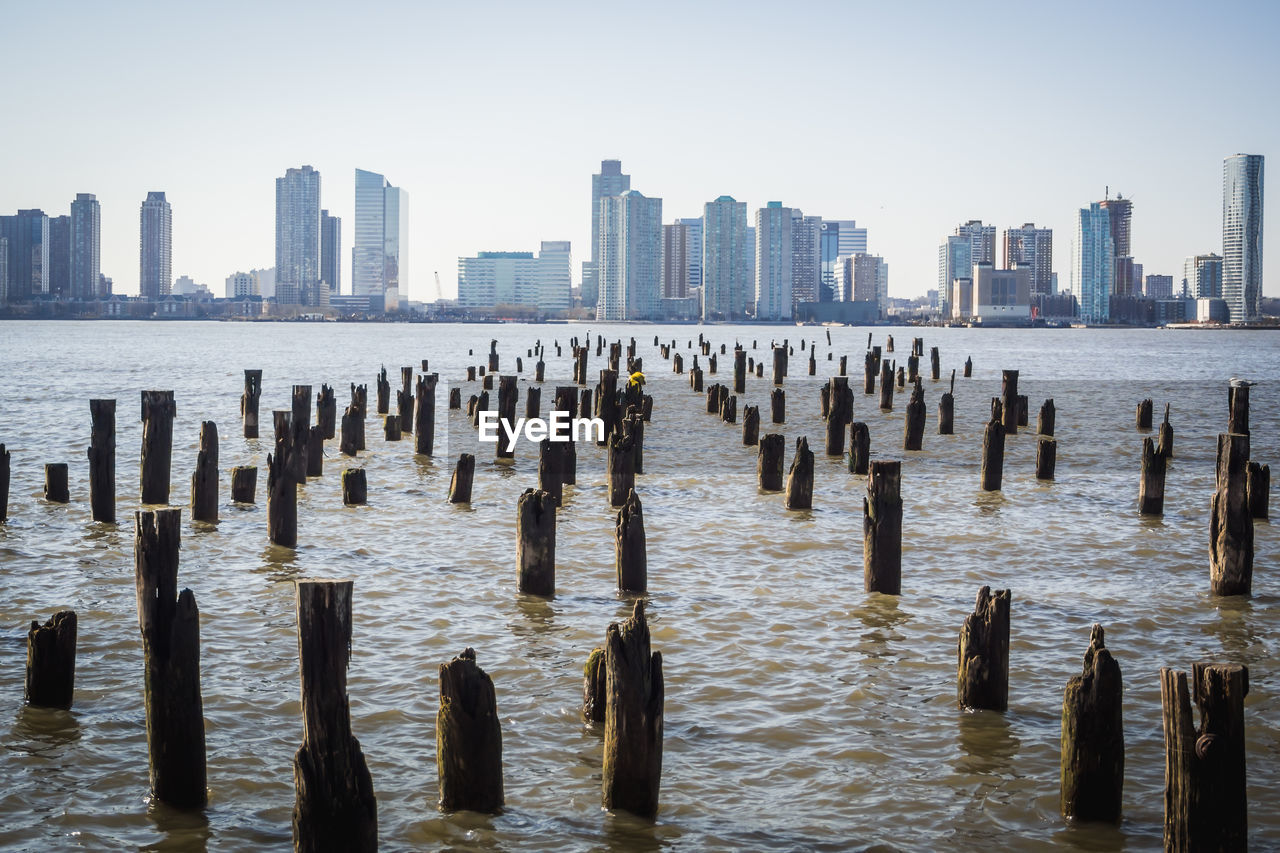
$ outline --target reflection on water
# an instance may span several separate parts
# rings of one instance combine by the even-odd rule
[[[1020,740],[1013,735],[1010,721],[1004,713],[983,710],[979,711],[959,711],[957,715],[960,748],[963,754],[957,758],[956,767],[958,772],[999,777],[1013,772],[1013,759],[1017,756],[1020,746]]]
[[[190,851],[201,853],[207,849],[207,845],[212,835],[208,819],[204,810],[178,810],[150,798],[148,804],[147,814],[156,829],[164,837],[139,849],[151,853],[186,853]]]
[[[14,724],[4,745],[6,749],[33,755],[56,753],[61,748],[79,741],[81,737],[81,726],[74,712],[64,710],[30,706],[25,704],[20,707]]]

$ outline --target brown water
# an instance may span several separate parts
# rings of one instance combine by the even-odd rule
[[[447,387],[498,338],[505,372],[540,338],[550,348],[543,411],[554,386],[571,383],[568,339],[587,326],[470,326],[37,323],[0,325],[0,441],[14,454],[9,522],[0,526],[0,843],[6,849],[288,850],[293,800],[291,758],[301,739],[293,581],[306,576],[354,578],[352,724],[372,770],[383,849],[1149,849],[1161,843],[1163,749],[1158,668],[1219,660],[1251,668],[1246,702],[1251,842],[1258,849],[1280,846],[1280,629],[1275,527],[1259,522],[1253,598],[1215,599],[1208,594],[1208,505],[1216,434],[1225,428],[1226,379],[1233,374],[1253,378],[1253,456],[1275,462],[1280,411],[1280,334],[1175,332],[914,330],[939,348],[946,376],[971,354],[974,379],[956,379],[956,436],[936,436],[935,409],[942,387],[925,381],[929,415],[923,452],[902,454],[903,396],[883,415],[874,399],[855,393],[855,418],[870,424],[873,457],[904,458],[903,595],[868,595],[861,590],[861,479],[823,454],[817,383],[805,374],[800,337],[818,341],[818,381],[835,372],[841,353],[859,378],[867,330],[780,327],[589,327],[612,338],[636,336],[656,402],[639,483],[649,541],[651,634],[664,657],[666,703],[662,806],[653,825],[600,809],[601,730],[582,725],[582,663],[631,603],[614,592],[613,511],[606,505],[602,450],[580,444],[577,485],[559,515],[557,593],[550,601],[515,592],[516,495],[536,483],[536,453],[521,445],[514,466],[496,466],[488,445],[479,454],[471,507],[450,506],[445,498],[454,457],[475,444],[461,412],[447,413]],[[140,389],[174,389],[173,505],[186,505],[202,419],[221,427],[222,521],[215,529],[184,518],[180,583],[194,590],[201,614],[210,805],[203,813],[181,814],[148,801],[141,653],[133,588],[133,510],[136,509]],[[413,442],[386,443],[374,414],[367,425],[370,506],[343,508],[335,441],[323,476],[299,492],[299,549],[269,546],[264,506],[232,507],[228,501],[232,465],[265,465],[271,409],[288,409],[292,383],[334,384],[344,406],[350,381],[372,385],[381,364],[395,387],[400,367],[425,359],[440,373],[437,458],[413,456]],[[754,448],[742,448],[739,429],[706,414],[703,397],[672,376],[651,342],[675,340],[691,365],[686,343],[702,332],[731,349],[736,339],[766,358],[770,339],[788,337],[797,346],[787,386],[788,423],[768,425],[769,380],[750,380],[745,402],[762,405],[762,431],[807,436],[818,455],[813,512],[786,512],[781,496],[756,490]],[[1058,817],[1059,720],[1063,683],[1079,671],[1092,621],[1107,627],[1107,642],[1125,672],[1125,819],[1119,827],[1073,826]],[[469,645],[494,679],[503,729],[507,810],[498,816],[444,815],[435,806],[436,667]],[[1012,588],[1010,711],[966,713],[955,706],[955,638],[981,584]],[[982,428],[1003,367],[1019,369],[1033,417],[1044,397],[1054,397],[1059,445],[1056,483],[1034,481],[1034,436],[1008,438],[1003,493],[977,488]],[[22,708],[22,679],[28,621],[69,607],[79,612],[77,691],[71,713]],[[1174,455],[1162,520],[1135,514],[1142,435],[1132,425],[1140,399],[1173,403]],[[118,528],[90,522],[86,453],[90,398],[115,396],[118,428]],[[239,436],[243,369],[263,368],[263,441]],[[42,500],[42,464],[70,462],[72,504],[46,505]],[[904,365],[913,331],[877,328],[895,336]],[[731,356],[706,380],[729,382]]]

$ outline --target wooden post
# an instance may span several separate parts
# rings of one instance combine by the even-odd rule
[[[349,468],[342,471],[341,482],[343,501],[345,506],[365,505],[367,501],[367,482],[366,473],[363,468],[353,469]]]
[[[891,363],[884,360],[881,364],[880,387],[880,407],[881,411],[891,411],[893,407],[893,368]]]
[[[67,463],[45,463],[44,468],[45,479],[44,488],[44,498],[47,502],[64,504],[69,503],[68,468]]]
[[[306,485],[308,460],[310,456],[311,385],[294,385],[292,391],[292,402],[290,427],[292,439],[288,460],[297,482],[301,485]]]
[[[935,346],[930,348],[931,376],[932,381],[939,381],[940,377],[940,352],[938,347]]]
[[[517,550],[518,590],[523,593],[549,597],[555,594],[556,507],[551,495],[541,490],[526,489],[517,501]]]
[[[742,440],[743,446],[756,446],[759,441],[760,418],[758,407],[749,405],[744,408]]]
[[[1139,497],[1139,512],[1143,515],[1163,515],[1164,492],[1166,468],[1166,460],[1156,449],[1153,439],[1149,436],[1144,439]]]
[[[814,455],[809,449],[806,437],[800,437],[797,441],[795,454],[787,478],[785,496],[785,507],[789,510],[812,509],[812,502],[814,467]]]
[[[1001,419],[1001,405],[999,400],[993,399],[993,410],[991,419],[984,429],[981,476],[982,490],[987,491],[997,491],[1001,490],[1004,448],[1004,431]]]
[[[1153,406],[1153,401],[1149,398],[1145,398],[1138,404],[1136,414],[1136,427],[1140,430],[1150,430],[1152,426]]]
[[[643,593],[647,591],[647,562],[645,530],[641,503],[634,489],[631,489],[616,518],[615,529],[615,561],[618,590],[629,593]]]
[[[608,444],[607,474],[610,506],[616,508],[624,505],[628,494],[635,486],[635,463],[634,442],[631,435],[612,436]]]
[[[33,706],[69,710],[73,701],[75,664],[77,637],[77,617],[75,611],[67,610],[56,613],[43,626],[33,620],[27,638],[27,650],[25,692],[25,702]]]
[[[785,439],[782,434],[766,434],[759,440],[759,447],[757,469],[759,489],[766,491],[781,491],[784,487],[784,473]]]
[[[720,411],[720,415],[723,422],[733,424],[737,422],[737,397],[734,395],[722,396]],[[720,386],[727,390],[728,386]]]
[[[745,394],[746,390],[746,350],[737,347],[734,352],[734,394]]]
[[[402,440],[402,428],[399,414],[388,414],[384,419],[384,440],[390,442],[396,442]]]
[[[539,447],[538,489],[547,493],[558,507],[563,504],[562,452],[563,444],[559,442],[553,442],[549,437],[540,440]]]
[[[605,651],[598,647],[592,650],[584,667],[583,712],[583,720],[588,723],[601,723],[605,721],[606,705],[607,672],[605,666]]]
[[[1235,434],[1249,435],[1249,385],[1245,384],[1229,386],[1229,406],[1228,433]]]
[[[205,738],[199,670],[199,614],[194,595],[189,588],[177,593],[181,511],[177,508],[135,513],[135,573],[137,610],[143,642],[146,721],[151,792],[156,799],[175,808],[201,808],[207,804]]]
[[[538,383],[544,382],[545,374],[545,364],[541,357],[535,364],[535,374],[534,381]]]
[[[571,429],[568,436],[570,440],[562,443],[560,455],[561,477],[562,483],[566,485],[576,485],[576,443],[572,439]],[[554,403],[555,410],[568,413],[570,421],[577,416],[577,396],[576,389],[572,386],[557,386],[555,390]]]
[[[774,388],[771,392],[770,396],[771,414],[771,422],[775,424],[780,424],[785,423],[785,391],[781,388]]]
[[[490,676],[477,665],[474,649],[467,647],[463,653],[439,668],[440,701],[436,719],[437,768],[441,808],[449,812],[466,810],[487,813],[497,812],[504,803],[502,768],[502,739],[494,686]]]
[[[500,421],[506,421],[513,429],[517,420],[516,412],[518,396],[518,377],[514,375],[501,375],[498,380],[498,390],[497,413]],[[499,439],[495,444],[495,455],[498,460],[508,460],[514,458],[514,447],[508,440],[504,430],[500,427]]]
[[[1003,370],[1002,375],[1002,390],[1001,394],[1002,420],[1003,431],[1005,435],[1017,435],[1019,406],[1018,399],[1018,380],[1019,372],[1015,370]]]
[[[173,391],[141,391],[141,420],[143,424],[143,432],[141,450],[141,504],[168,504],[170,483],[170,466],[172,451],[172,426],[176,411]]]
[[[267,512],[267,520],[269,541],[282,547],[295,548],[297,543],[297,485],[285,462],[277,456],[268,453]]]
[[[461,389],[455,386],[450,389],[448,407],[450,410],[461,409]]]
[[[1038,438],[1036,464],[1036,476],[1037,480],[1051,481],[1055,479],[1056,456],[1056,439],[1043,435]]]
[[[904,451],[918,451],[922,449],[922,442],[926,413],[926,409],[921,381],[917,376],[912,392],[910,400],[907,405],[904,420]]]
[[[349,406],[344,412],[341,422],[341,429],[340,452],[345,455],[355,456],[357,452],[357,427],[359,415],[357,409],[353,406]]]
[[[262,370],[244,370],[244,387],[240,404],[243,426],[243,437],[248,438],[259,438],[259,403],[261,391],[261,384]]]
[[[491,340],[491,348],[488,357],[488,369],[491,374],[498,372],[500,363],[497,351],[497,340]]]
[[[352,629],[352,580],[305,580],[297,582],[297,617],[303,727],[303,741],[294,758],[295,803],[292,824],[295,853],[318,853],[341,850],[347,853],[370,853],[377,850],[377,806],[371,778],[361,747],[351,730],[347,675],[350,660]]]
[[[115,524],[116,519],[115,470],[115,410],[116,400],[111,399],[90,400],[92,427],[90,447],[88,449],[90,500],[93,521]],[[4,514],[0,510],[0,519]]]
[[[1166,404],[1164,417],[1159,429],[1157,443],[1157,450],[1167,459],[1173,458],[1173,444],[1174,432],[1170,422],[1170,404]]]
[[[1037,430],[1039,435],[1053,437],[1056,423],[1056,411],[1053,399],[1050,398],[1045,400],[1040,409],[1038,419],[1038,426]]]
[[[11,463],[11,452],[6,449],[4,444],[0,442],[0,522],[7,521],[7,503],[9,495]]]
[[[852,421],[853,411],[853,395],[848,385],[847,377],[832,377],[825,387],[829,404],[826,414],[826,434],[825,451],[827,456],[842,456],[844,452],[845,426]]]
[[[914,353],[908,356],[907,365],[907,383],[914,383],[919,376],[919,358]]]
[[[905,369],[902,366],[897,367],[896,380],[897,387],[900,391],[905,389],[906,381]]]
[[[238,466],[231,469],[231,493],[233,502],[255,504],[257,472],[257,466]]]
[[[1085,654],[1082,674],[1071,677],[1066,684],[1062,709],[1060,769],[1061,812],[1066,817],[1083,821],[1120,822],[1125,758],[1122,705],[1123,685],[1119,666],[1105,647],[1103,627],[1095,623],[1092,627],[1089,647]]]
[[[787,356],[787,348],[774,345],[773,350],[772,380],[775,386],[783,385],[786,374]]]
[[[531,419],[540,417],[541,387],[529,386],[526,390],[526,407],[525,418]]]
[[[317,419],[316,425],[320,427],[321,440],[329,440],[334,438],[336,433],[336,399],[333,387],[322,383],[321,390],[316,397]]]
[[[387,371],[385,365],[382,365],[378,376],[376,380],[376,413],[380,415],[385,415],[389,413],[390,407],[390,386]]]
[[[363,385],[357,386],[352,382],[351,387],[351,404],[356,410],[356,417],[354,422],[355,450],[366,450],[365,421],[367,417],[367,386]]]
[[[894,352],[894,340],[892,335],[887,335],[885,352]]]
[[[864,359],[864,394],[870,395],[875,392],[876,375],[879,368],[879,360],[870,349],[866,353]]]
[[[651,820],[657,813],[662,759],[664,690],[661,653],[652,653],[642,598],[635,603],[632,617],[621,624],[611,623],[607,630],[605,647],[606,701],[603,770],[603,801],[605,808],[624,810]]]
[[[1249,462],[1247,466],[1246,489],[1249,514],[1254,520],[1269,520],[1269,502],[1270,472],[1269,465],[1260,465],[1255,462]]]
[[[970,378],[972,374],[972,362],[971,357],[967,357],[964,367],[963,376],[965,378]]]
[[[1165,744],[1164,850],[1179,853],[1246,850],[1247,846],[1247,807],[1244,699],[1249,689],[1248,668],[1242,665],[1194,663],[1189,684],[1187,673],[1161,667],[1162,724]],[[1193,699],[1200,712],[1200,724],[1197,728],[1192,709]]]
[[[415,389],[416,397],[414,434],[415,434],[415,450],[418,455],[432,456],[434,448],[435,418],[435,395],[439,377],[438,373],[418,375]]]
[[[938,408],[938,435],[954,435],[954,386],[955,372],[953,368],[951,376],[951,382],[949,390],[941,395]]]
[[[998,590],[993,594],[989,586],[983,586],[978,593],[974,612],[967,617],[960,633],[958,645],[958,700],[961,707],[1002,711],[1007,709],[1010,606],[1010,590]]]
[[[849,472],[856,475],[867,475],[869,471],[869,448],[870,442],[868,426],[862,422],[853,422],[850,427]]]
[[[449,497],[449,502],[456,504],[469,504],[471,500],[472,486],[474,471],[475,459],[472,454],[462,453],[460,455],[451,478]]]
[[[309,440],[307,446],[306,477],[323,477],[324,437],[324,427],[319,424],[311,426]]]
[[[402,432],[412,433],[413,429],[415,405],[414,390],[414,370],[413,366],[401,367],[401,387],[396,394]]]
[[[191,490],[191,518],[195,521],[217,523],[219,519],[218,505],[219,493],[219,444],[216,423],[212,421],[203,421],[200,433],[200,448],[198,452],[196,467],[192,477]]]
[[[1247,466],[1249,455],[1249,435],[1220,434],[1218,438],[1216,489],[1211,501],[1210,524],[1210,556],[1211,590],[1216,595],[1247,595],[1251,593],[1254,552],[1254,531],[1247,498]]]
[[[903,506],[901,498],[901,462],[896,460],[877,460],[871,464],[863,506],[864,554],[864,586],[866,592],[878,592],[890,595],[900,595],[901,582],[901,550]]]

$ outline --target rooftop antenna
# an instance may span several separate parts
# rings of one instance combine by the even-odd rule
[[[1104,200],[1109,200],[1109,185],[1105,186],[1104,196]]]

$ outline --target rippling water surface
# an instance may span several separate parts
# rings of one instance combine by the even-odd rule
[[[823,453],[818,388],[846,353],[858,387],[867,329],[822,328],[126,323],[0,324],[0,439],[13,454],[10,518],[0,529],[0,846],[10,849],[282,850],[291,847],[292,757],[301,740],[293,581],[310,576],[353,578],[355,624],[349,686],[354,727],[374,776],[382,849],[969,849],[1149,849],[1161,843],[1163,766],[1158,669],[1203,660],[1246,663],[1250,839],[1256,848],[1280,847],[1280,710],[1275,673],[1280,647],[1275,527],[1257,522],[1254,596],[1216,600],[1208,594],[1207,533],[1216,433],[1225,430],[1227,377],[1253,377],[1252,457],[1277,462],[1280,334],[1257,332],[874,329],[875,344],[894,334],[903,365],[914,334],[941,348],[944,377],[972,356],[974,378],[956,380],[956,435],[935,435],[940,383],[924,382],[929,411],[923,452],[902,453],[904,395],[889,414],[857,390],[854,418],[869,423],[873,457],[904,458],[903,595],[890,597],[862,592],[861,502],[866,481]],[[556,597],[544,600],[515,592],[515,498],[536,481],[536,451],[520,446],[514,466],[495,466],[489,445],[479,451],[472,506],[446,502],[453,458],[477,446],[461,412],[444,412],[449,384],[459,384],[497,337],[505,374],[524,356],[520,413],[535,340],[549,345],[543,411],[571,374],[569,338],[589,331],[639,343],[655,402],[639,485],[648,535],[650,628],[667,677],[661,810],[653,825],[600,809],[601,730],[580,722],[582,663],[632,604],[614,590],[613,529],[599,448],[579,445],[577,482],[559,515]],[[203,813],[180,813],[148,802],[141,646],[135,607],[132,549],[142,389],[175,390],[172,504],[186,506],[202,419],[219,423],[222,519],[216,527],[184,521],[179,583],[194,590],[200,609],[210,805]],[[762,406],[764,432],[808,439],[817,454],[813,511],[792,512],[756,487],[756,449],[741,447],[740,427],[721,424],[652,346],[655,334],[691,358],[698,333],[766,359],[771,338],[793,343],[785,425],[768,425],[770,379],[750,379],[745,402]],[[265,464],[272,409],[288,409],[292,384],[334,384],[341,412],[351,382],[369,384],[368,507],[342,506],[336,441],[326,444],[326,473],[300,490],[298,550],[270,546],[265,529]],[[1061,688],[1080,665],[1095,620],[1124,671],[1127,758],[1122,825],[1069,826],[1057,814]],[[469,645],[495,683],[503,730],[507,810],[494,818],[438,812],[434,736],[438,666]],[[981,584],[1012,588],[1010,707],[1004,715],[955,707],[955,638]],[[80,614],[75,706],[69,714],[22,707],[26,627],[66,607]],[[426,359],[440,375],[436,458],[415,458],[412,440],[388,444],[373,409],[375,375]],[[1141,443],[1133,409],[1144,396],[1171,405],[1176,438],[1162,520],[1136,515]],[[981,430],[1004,368],[1020,370],[1033,427],[1008,440],[1002,493],[980,492]],[[117,398],[118,527],[92,523],[88,505],[89,398]],[[1035,412],[1046,396],[1057,403],[1057,481],[1034,480]],[[263,368],[263,440],[242,439],[238,406],[244,368]],[[239,463],[259,465],[259,505],[231,506],[228,470]],[[72,504],[43,503],[43,463],[70,462]],[[817,379],[808,378],[800,338],[817,341]],[[707,381],[730,381],[731,353]]]

